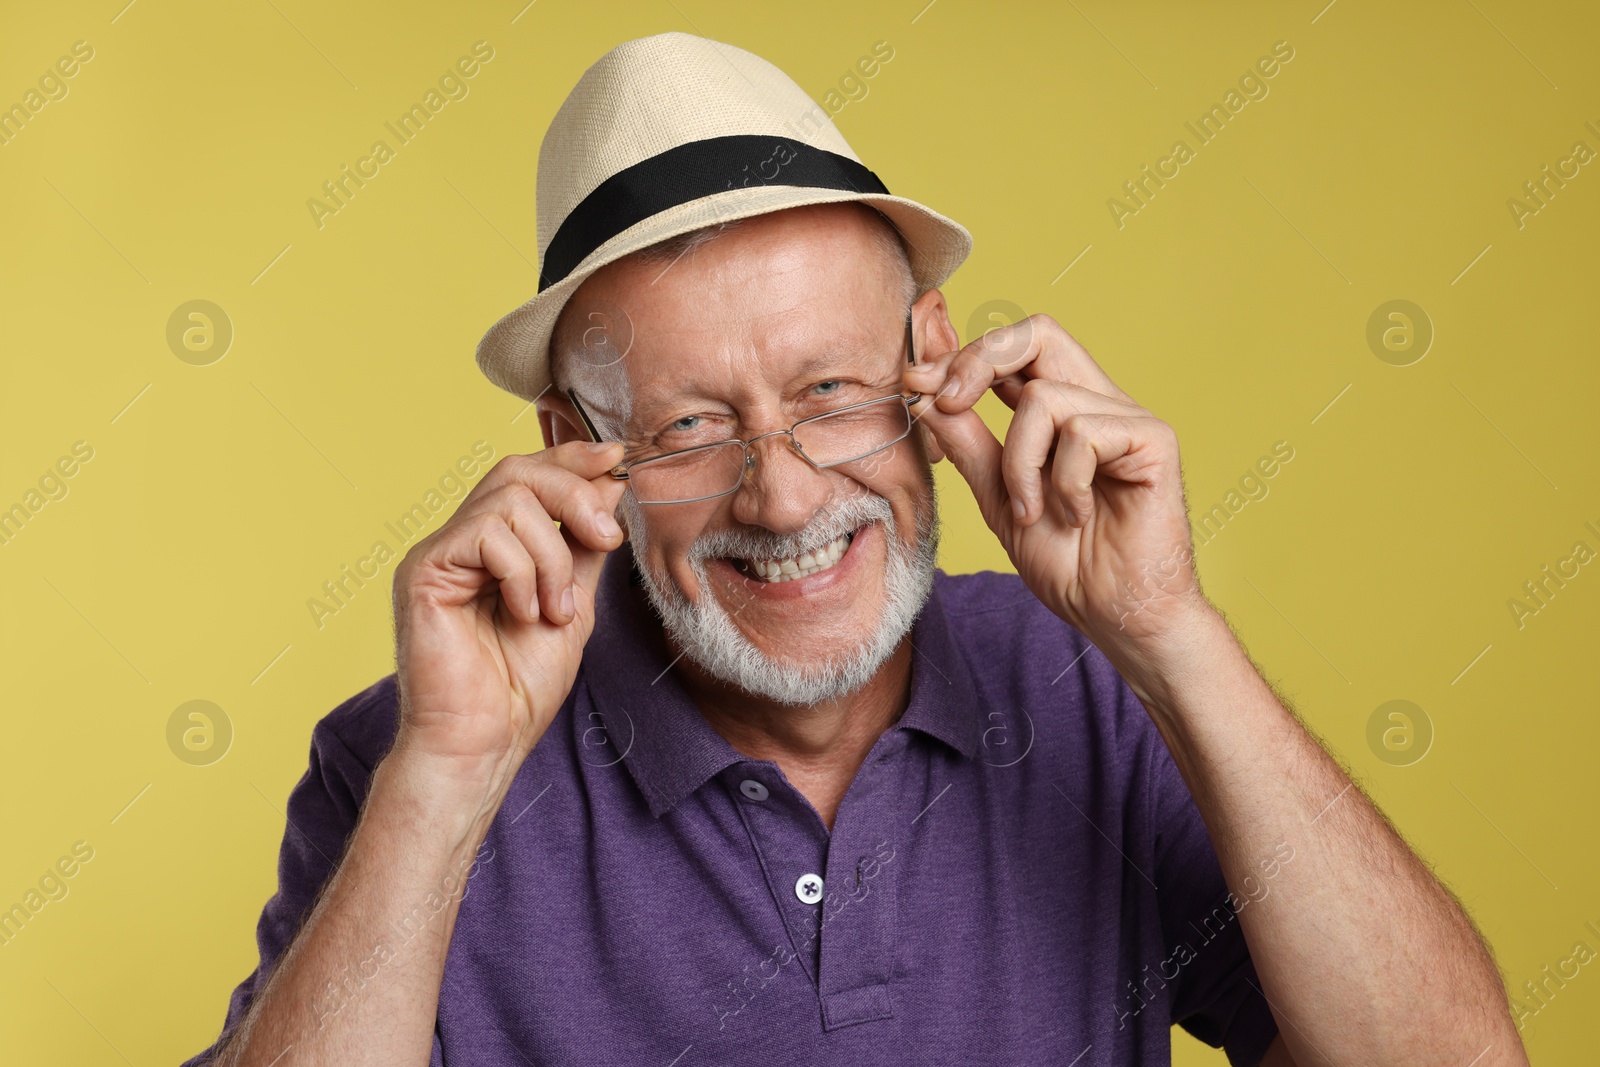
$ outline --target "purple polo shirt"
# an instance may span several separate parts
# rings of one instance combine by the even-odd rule
[[[432,1065],[747,1064],[1168,1064],[1172,1023],[1227,1051],[1231,1064],[1256,1064],[1276,1033],[1201,817],[1147,713],[1101,653],[1008,574],[940,575],[915,628],[910,701],[900,720],[877,739],[841,801],[832,832],[774,762],[745,758],[703,720],[669,668],[672,658],[623,548],[605,562],[596,629],[567,702],[521,769],[471,869],[443,975]],[[393,740],[398,717],[392,674],[330,712],[313,728],[309,770],[290,795],[276,891],[258,921],[260,966],[233,991],[225,1026],[239,1022],[261,975],[279,959],[344,849],[374,768]],[[378,962],[356,960],[320,1012],[383,976]],[[402,939],[416,926],[393,926],[380,936]],[[422,900],[413,922],[433,921]]]

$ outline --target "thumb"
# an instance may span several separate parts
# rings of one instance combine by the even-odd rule
[[[970,486],[986,523],[997,533],[1010,518],[1001,465],[1002,446],[974,408],[969,407],[953,414],[939,410],[934,398],[928,398],[927,408],[917,416],[932,434],[942,450]]]

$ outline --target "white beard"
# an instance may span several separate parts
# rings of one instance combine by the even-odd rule
[[[928,510],[917,517],[916,541],[909,547],[899,538],[890,504],[882,497],[862,491],[819,513],[803,532],[785,537],[751,526],[704,534],[691,548],[687,559],[702,591],[698,603],[691,603],[671,578],[659,580],[646,565],[644,508],[627,493],[623,498],[625,517],[647,596],[663,621],[665,631],[687,657],[708,674],[756,696],[781,704],[811,706],[837,700],[869,682],[908,634],[932,590],[940,529],[930,476]],[[872,632],[854,648],[842,648],[819,663],[791,663],[768,656],[744,635],[710,590],[705,561],[721,557],[770,559],[794,556],[874,520],[880,524],[887,548],[882,611]]]

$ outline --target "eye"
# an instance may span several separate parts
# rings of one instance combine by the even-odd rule
[[[670,425],[670,429],[674,431],[688,431],[696,429],[700,420],[700,416],[694,415],[683,417],[675,421]]]
[[[841,380],[833,379],[819,383],[814,387],[820,395],[826,396],[835,394],[842,388],[844,383]]]

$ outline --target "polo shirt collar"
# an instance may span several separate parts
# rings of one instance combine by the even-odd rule
[[[625,544],[606,558],[597,590],[597,623],[584,654],[583,676],[604,723],[607,742],[623,747],[623,760],[646,798],[653,816],[659,817],[721,770],[746,759],[703,718],[680,684],[661,623],[636,579],[631,548]],[[982,715],[972,677],[951,630],[937,582],[912,629],[913,657],[908,706],[894,728],[918,731],[935,738],[965,758],[975,758],[982,739]],[[580,745],[590,733],[579,729]]]

